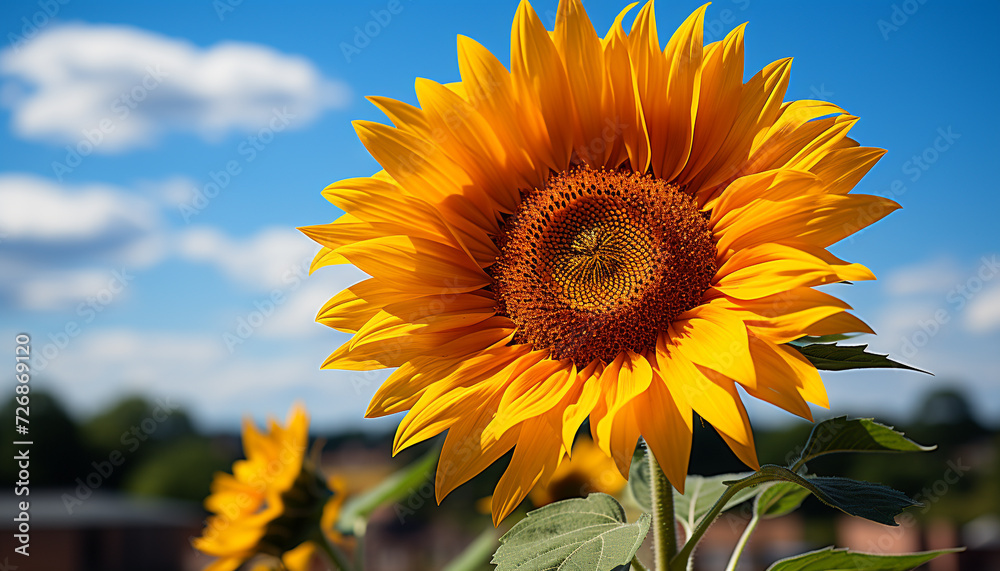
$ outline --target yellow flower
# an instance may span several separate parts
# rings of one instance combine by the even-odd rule
[[[256,563],[251,569],[254,571],[310,571],[312,568],[312,561],[316,552],[316,544],[312,542],[306,542],[291,550],[283,554],[280,559],[271,558],[269,561]]]
[[[243,424],[243,445],[246,459],[233,463],[233,474],[217,473],[212,483],[210,496],[205,500],[205,508],[214,514],[208,518],[202,536],[194,540],[194,548],[218,558],[207,569],[211,571],[232,571],[256,555],[261,554],[283,557],[285,564],[307,562],[312,552],[303,546],[321,529],[333,540],[340,539],[333,530],[343,500],[342,485],[336,478],[324,483],[316,469],[314,460],[306,456],[308,433],[308,417],[303,407],[297,406],[290,411],[285,428],[271,419],[268,433],[262,435],[248,418]]]
[[[626,477],[637,439],[643,436],[675,488],[683,489],[690,451],[693,411],[716,428],[742,462],[758,467],[751,428],[737,389],[809,419],[809,404],[829,406],[817,369],[786,343],[802,336],[871,331],[842,301],[811,288],[831,283],[875,278],[867,268],[835,258],[826,248],[899,208],[882,197],[849,194],[853,187],[884,153],[846,137],[857,118],[826,101],[784,101],[791,60],[775,61],[743,83],[743,25],[722,40],[703,47],[704,6],[687,18],[662,51],[651,1],[638,14],[628,34],[622,29],[623,11],[603,39],[596,34],[579,0],[562,0],[553,32],[547,31],[527,1],[518,6],[512,30],[511,71],[475,40],[458,37],[460,82],[444,85],[421,78],[415,84],[420,107],[381,97],[371,98],[396,127],[365,121],[354,123],[362,142],[384,169],[370,178],[354,178],[331,184],[323,195],[346,213],[333,223],[302,229],[323,246],[312,266],[352,263],[372,277],[337,294],[321,309],[317,321],[354,335],[323,364],[327,368],[358,370],[398,367],[372,399],[367,417],[409,411],[397,429],[394,452],[448,430],[435,479],[438,500],[514,448],[510,464],[497,485],[492,507],[495,523],[507,516],[539,481],[547,481],[570,453],[575,433],[588,416],[594,440]]]
[[[618,471],[614,462],[589,438],[581,437],[574,444],[572,457],[561,463],[552,475],[551,480],[543,486],[541,482],[532,489],[528,496],[534,506],[539,507],[556,501],[585,496],[597,492],[615,495],[622,491],[627,482]]]

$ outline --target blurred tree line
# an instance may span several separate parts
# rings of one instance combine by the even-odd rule
[[[232,461],[242,456],[239,433],[208,435],[197,432],[188,414],[177,408],[165,416],[157,411],[157,403],[133,395],[78,423],[52,394],[32,391],[30,436],[33,441],[31,461],[31,488],[72,488],[117,451],[125,458],[101,484],[102,491],[113,490],[134,494],[200,502],[207,495],[214,472],[230,470]],[[915,510],[914,516],[944,518],[961,524],[987,514],[1000,514],[1000,433],[978,424],[963,394],[946,390],[928,395],[912,419],[895,427],[922,444],[939,446],[935,451],[921,454],[854,454],[820,458],[809,465],[819,475],[837,475],[887,484],[927,504],[928,508]],[[707,475],[746,470],[712,428],[696,420],[691,472]],[[760,463],[788,464],[814,425],[798,419],[779,429],[755,431]],[[362,449],[384,451],[385,461],[398,469],[436,443],[427,443],[396,459],[389,459],[392,434],[376,435],[352,432],[331,435],[324,446],[327,451]],[[450,517],[468,517],[468,505],[490,494],[506,462],[501,460],[483,475],[458,489],[441,506]],[[829,509],[810,498],[804,506],[806,516],[815,515],[816,522],[830,522]],[[16,479],[14,462],[1,462],[0,472],[9,483]],[[15,454],[11,440],[0,442],[0,453],[9,458]],[[414,515],[418,521],[443,512],[418,509]],[[12,399],[3,406],[4,418],[12,420],[15,405]],[[820,526],[816,540],[834,531]],[[890,425],[893,419],[876,418]]]
[[[164,411],[158,404],[137,396],[127,397],[80,423],[73,419],[54,395],[43,391],[32,391],[30,404],[31,488],[75,488],[93,472],[101,473],[101,491],[116,490],[141,495],[200,501],[207,495],[213,472],[227,469],[238,451],[238,440],[235,444],[204,436],[195,430],[188,414],[181,409]],[[16,463],[3,461],[0,465],[0,473],[8,482],[16,479]],[[0,441],[0,454],[9,458],[15,454],[12,441]],[[15,403],[12,399],[3,406],[3,418],[13,419]]]

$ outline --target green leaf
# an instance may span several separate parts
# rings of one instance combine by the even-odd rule
[[[423,484],[432,474],[438,455],[438,450],[434,449],[423,457],[385,479],[371,490],[363,494],[352,498],[345,503],[337,523],[337,527],[341,532],[352,533],[356,522],[360,519],[367,519],[375,509],[383,505],[401,500],[406,498]]]
[[[937,446],[923,446],[905,437],[903,433],[896,431],[891,427],[876,422],[872,419],[848,419],[845,415],[827,420],[815,425],[799,457],[793,464],[793,469],[821,455],[840,452],[924,452],[934,450]]]
[[[963,549],[950,549],[895,555],[869,554],[828,547],[823,549],[780,560],[769,567],[767,571],[908,571],[941,555],[962,551]]]
[[[576,498],[553,503],[531,512],[500,538],[501,545],[494,555],[492,563],[497,565],[496,571],[536,571],[549,570],[606,571],[629,563],[648,533],[651,517],[644,513],[638,521],[630,524],[626,522],[623,508],[613,497],[602,493],[594,493],[584,499]]]
[[[831,335],[817,336],[804,336],[790,342],[791,344],[801,346],[820,343],[825,344],[835,343],[841,341],[853,338],[858,336],[858,334],[829,334]]]
[[[866,352],[867,345],[857,345],[841,346],[830,344],[813,344],[802,346],[792,344],[791,346],[800,352],[818,369],[835,371],[872,368],[892,368],[905,369],[930,374],[926,371],[896,362],[884,355]]]
[[[754,508],[758,516],[764,519],[768,519],[782,516],[796,510],[810,493],[808,489],[791,482],[780,482],[769,486],[756,498]]]
[[[684,495],[674,491],[675,515],[689,535],[727,489],[726,482],[744,479],[753,473],[732,473],[707,477],[695,475],[687,475]],[[763,489],[758,486],[741,490],[728,501],[723,510],[729,509],[761,493]]]
[[[890,526],[898,526],[894,518],[907,508],[922,505],[900,492],[884,485],[838,477],[814,477],[806,478],[786,468],[774,465],[765,465],[758,471],[743,480],[748,480],[792,482],[807,489],[822,502],[846,513]],[[738,482],[727,482],[728,486]]]
[[[651,488],[649,464],[647,456],[647,452],[644,449],[634,456],[630,468],[630,472],[628,482],[628,487],[633,499],[641,510],[648,512],[652,512],[651,495]]]

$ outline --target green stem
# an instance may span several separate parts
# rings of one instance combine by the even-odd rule
[[[675,570],[686,569],[688,561],[695,547],[709,527],[723,510],[726,504],[736,493],[740,489],[739,485],[730,485],[716,502],[708,513],[702,518],[697,526],[693,531],[685,544],[677,554],[670,562],[670,566],[666,569]]]
[[[355,539],[354,560],[355,568],[361,570],[365,570],[365,537],[367,525],[367,519],[362,517],[356,520],[354,526],[354,533]]]
[[[729,501],[741,490],[781,478],[781,473],[775,473],[775,466],[764,466],[760,470],[741,480],[723,483],[727,485],[726,491],[721,495],[707,514],[699,520],[698,524],[680,551],[670,562],[669,570],[674,571],[686,569],[688,560],[697,544],[710,526],[726,507]]]
[[[475,569],[481,569],[490,558],[496,550],[497,540],[497,532],[492,527],[488,527],[470,544],[466,547],[464,551],[448,564],[442,571],[467,571]]]
[[[354,569],[350,564],[348,559],[344,553],[325,536],[327,535],[320,533],[321,537],[315,540],[316,542],[338,570],[343,571],[354,571]]]
[[[639,559],[637,555],[632,558],[631,562],[631,566],[633,570],[640,571],[650,571]]]
[[[751,535],[759,522],[759,517],[757,513],[754,513],[735,547],[729,562],[726,568],[726,571],[735,571],[739,560]]]
[[[647,448],[647,456],[649,463],[651,497],[653,509],[655,571],[668,571],[670,563],[677,553],[676,524],[674,513],[673,489],[651,451]]]

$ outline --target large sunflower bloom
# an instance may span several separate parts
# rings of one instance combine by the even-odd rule
[[[718,42],[703,46],[704,6],[689,17],[661,51],[652,1],[639,12],[628,34],[623,29],[624,9],[603,39],[596,34],[579,0],[562,0],[553,32],[547,31],[527,1],[520,4],[512,28],[511,71],[481,45],[466,37],[457,38],[461,82],[444,85],[421,78],[415,84],[420,107],[381,97],[371,98],[396,127],[364,121],[354,123],[362,142],[384,169],[370,178],[345,179],[328,187],[323,195],[346,213],[333,223],[302,229],[323,246],[313,267],[350,262],[371,276],[334,297],[320,310],[318,321],[354,336],[328,358],[323,367],[356,370],[397,367],[371,401],[367,417],[409,410],[395,434],[394,452],[448,430],[435,478],[438,500],[513,448],[513,456],[492,497],[494,521],[503,520],[537,483],[548,481],[571,450],[577,429],[589,417],[593,439],[626,476],[637,440],[643,436],[673,485],[682,491],[690,454],[693,412],[715,427],[743,463],[758,467],[751,428],[737,389],[808,419],[811,404],[829,406],[817,369],[786,343],[804,336],[871,331],[840,300],[812,288],[825,284],[875,278],[868,269],[833,257],[826,248],[899,208],[892,200],[849,193],[885,151],[860,146],[846,135],[858,119],[826,101],[783,101],[791,60],[776,61],[743,83],[743,25]]]
[[[243,423],[243,445],[246,459],[234,462],[232,474],[217,473],[212,483],[210,496],[205,500],[205,508],[214,514],[208,518],[203,534],[192,542],[195,548],[217,558],[205,571],[232,571],[259,554],[280,557],[288,569],[305,568],[316,546],[309,539],[316,539],[316,530],[322,529],[332,541],[340,538],[333,529],[344,498],[342,482],[335,478],[323,483],[314,460],[306,456],[308,433],[308,418],[304,409],[298,405],[290,411],[285,427],[271,419],[268,433],[261,434],[249,419]]]

